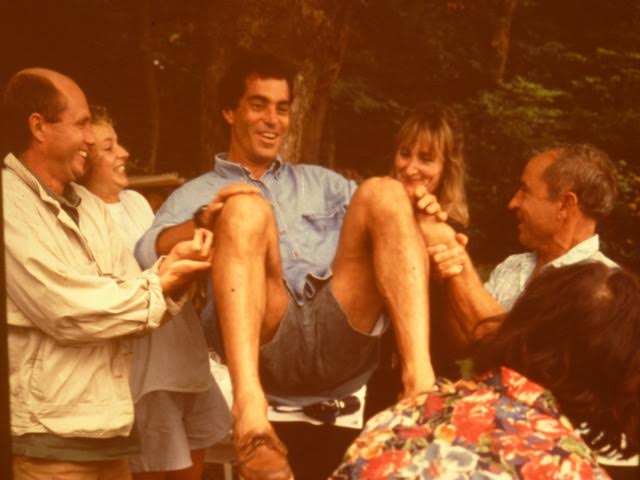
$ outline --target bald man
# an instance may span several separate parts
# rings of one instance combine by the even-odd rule
[[[193,240],[182,243],[147,271],[141,272],[136,261],[123,244],[102,201],[74,182],[84,171],[88,148],[94,143],[87,100],[78,85],[69,78],[51,70],[33,69],[20,71],[9,80],[2,97],[1,112],[10,153],[5,157],[2,175],[7,281],[7,309],[13,466],[15,479],[130,479],[126,456],[139,448],[130,434],[133,423],[133,404],[129,388],[129,356],[121,337],[146,332],[161,325],[179,305],[168,297],[179,297],[195,273],[209,268],[210,235],[199,230]]]

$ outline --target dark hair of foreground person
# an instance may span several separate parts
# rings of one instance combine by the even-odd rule
[[[610,268],[599,262],[584,262],[569,266],[550,269],[534,278],[501,326],[478,346],[474,360],[476,371],[480,372],[505,365],[551,391],[561,410],[576,427],[588,426],[588,431],[581,434],[593,451],[617,451],[627,458],[638,451],[640,426],[640,305],[640,284],[633,274],[619,268]]]

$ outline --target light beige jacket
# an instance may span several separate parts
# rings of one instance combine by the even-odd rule
[[[12,435],[45,432],[62,436],[101,438],[129,434],[133,421],[133,405],[128,382],[130,353],[123,345],[122,336],[158,327],[164,321],[167,304],[162,294],[157,273],[153,269],[141,273],[134,258],[124,246],[103,203],[83,187],[71,184],[81,198],[79,227],[18,159],[10,154],[5,159],[6,168],[2,171],[6,270],[7,274],[7,305]]]

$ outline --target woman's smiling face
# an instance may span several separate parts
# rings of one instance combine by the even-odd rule
[[[431,148],[431,143],[425,134],[420,134],[412,145],[401,145],[396,152],[394,159],[394,166],[396,178],[401,181],[409,192],[414,191],[418,186],[423,185],[429,193],[434,194],[440,185],[442,179],[444,168],[444,157],[435,149]]]
[[[126,171],[126,164],[129,158],[129,154],[126,149],[119,144],[117,135],[113,127],[107,123],[102,122],[92,125],[94,135],[96,140],[90,151],[90,161],[92,162],[90,174],[94,179],[105,185],[111,185],[121,190],[128,186],[128,179]]]

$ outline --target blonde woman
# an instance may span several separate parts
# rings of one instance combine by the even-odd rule
[[[141,452],[128,458],[134,480],[198,480],[202,477],[205,449],[223,439],[231,429],[230,414],[221,393],[210,372],[207,347],[197,315],[191,303],[187,303],[176,317],[150,334],[136,339],[133,343],[133,359],[130,380],[135,407],[135,425],[141,445]],[[155,216],[145,198],[135,191],[124,189],[129,185],[126,170],[129,154],[119,142],[112,120],[104,107],[91,106],[92,126],[96,142],[89,151],[87,167],[81,183],[105,202],[128,248],[133,252],[137,240],[152,224]]]
[[[84,174],[80,181],[86,188],[104,201],[128,249],[133,252],[135,244],[142,234],[150,227],[154,217],[153,212],[146,199],[139,193],[133,190],[126,189],[129,184],[127,173],[127,165],[129,157],[128,151],[120,144],[113,121],[104,107],[96,106],[91,106],[92,129],[97,142],[90,148]]]
[[[453,110],[437,103],[422,105],[407,117],[396,136],[392,175],[403,183],[411,196],[417,188],[423,188],[436,197],[443,211],[447,213],[449,222],[457,229],[467,228],[469,221],[469,217],[465,187],[465,164],[463,152],[464,143],[461,124]]]
[[[452,242],[456,232],[463,232],[469,224],[469,217],[465,186],[465,169],[463,132],[461,124],[455,112],[449,107],[436,103],[429,103],[421,106],[408,116],[402,125],[396,137],[396,147],[392,169],[394,177],[402,182],[411,196],[416,189],[426,189],[429,194],[433,195],[446,215],[446,222],[433,216],[420,215],[419,222],[427,245]],[[456,336],[449,330],[457,325],[447,323],[445,295],[438,281],[432,281],[430,290],[431,330],[430,350],[436,374],[455,377],[458,373],[454,363],[457,349],[453,343]],[[430,269],[434,276],[435,269]]]

